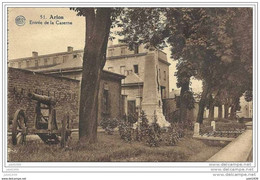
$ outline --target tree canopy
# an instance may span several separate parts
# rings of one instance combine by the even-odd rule
[[[189,78],[189,73],[194,71],[193,75],[194,77],[203,81],[203,91],[200,102],[200,111],[197,121],[202,122],[203,110],[206,104],[206,100],[210,94],[218,95],[219,100],[223,102],[224,97],[231,99],[236,99],[241,96],[244,92],[248,92],[252,91],[252,9],[248,8],[129,8],[124,10],[125,16],[121,17],[122,23],[118,25],[123,29],[119,34],[124,36],[122,42],[130,42],[130,44],[137,44],[144,43],[148,46],[154,46],[158,48],[163,48],[168,44],[171,48],[171,57],[179,62],[178,64],[189,62],[193,69],[193,71],[187,70],[186,82]],[[181,87],[183,79],[178,79],[183,77],[177,75],[179,87]],[[177,74],[183,74],[183,69],[179,68]]]

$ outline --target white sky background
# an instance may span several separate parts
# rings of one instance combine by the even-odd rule
[[[84,49],[85,31],[85,22],[84,17],[76,16],[76,12],[73,11],[68,8],[9,8],[8,11],[8,59],[13,59],[27,57],[32,57],[32,51],[36,51],[41,55],[59,52],[64,52],[67,50],[67,46],[72,46],[75,50]],[[50,15],[57,15],[65,17],[62,21],[70,21],[74,24],[70,25],[30,25],[29,22],[31,20],[36,21],[41,20],[39,15],[45,15],[46,20],[49,20]],[[175,67],[177,62],[172,60],[170,57],[170,52],[168,47],[163,51],[166,52],[168,57],[168,62],[172,63],[169,69],[170,75],[169,74],[170,82],[170,89],[176,89],[176,78],[174,75],[176,68]],[[26,24],[23,26],[17,26],[15,23],[15,18],[20,15],[23,15],[26,19]],[[192,80],[192,88],[194,92],[201,92],[201,82],[196,80]],[[116,41],[114,44],[118,43]]]

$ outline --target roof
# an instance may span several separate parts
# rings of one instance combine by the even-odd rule
[[[35,72],[30,70],[24,69],[15,68],[11,67],[8,67],[8,70],[22,71],[28,73],[38,74],[42,75],[47,76],[58,79],[62,79],[66,80],[71,81],[79,82],[79,80],[72,79],[67,77],[57,76],[55,76],[51,74],[47,74],[40,72]]]
[[[123,84],[138,83],[143,83],[143,81],[136,73],[132,73],[127,76],[126,77],[123,83]]]
[[[31,57],[33,56],[21,58],[12,59],[10,59],[7,61],[13,62],[25,60],[37,59],[40,58],[52,56],[56,56],[75,53],[81,53],[85,51],[82,50],[75,50],[71,52],[66,51],[64,52],[51,53],[51,54],[38,55],[37,57]]]
[[[35,72],[49,73],[54,74],[67,71],[68,72],[82,71],[82,67],[83,63],[82,58],[78,57],[77,58],[70,60],[67,61],[67,62],[59,64],[55,66],[42,68],[33,70]],[[102,77],[105,78],[105,76],[113,77],[116,78],[123,79],[126,77],[123,75],[119,74],[104,70],[101,72],[106,75]]]
[[[34,71],[39,72],[47,72],[52,71],[63,70],[70,69],[81,68],[82,70],[82,65],[83,63],[82,58],[78,57],[77,58],[70,60],[68,60],[68,61],[64,63],[58,64],[55,66],[44,68],[35,69]]]

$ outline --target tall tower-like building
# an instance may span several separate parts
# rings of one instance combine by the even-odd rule
[[[143,109],[148,118],[150,123],[154,121],[154,115],[158,116],[157,117],[157,121],[160,126],[166,126],[170,124],[166,121],[162,110],[163,106],[162,99],[169,97],[169,66],[170,64],[167,60],[167,56],[164,52],[154,48],[152,49],[145,49],[142,45],[132,50],[129,50],[127,44],[119,44],[115,45],[109,45],[107,55],[108,55],[104,70],[108,70],[117,73],[119,73],[126,76],[126,78],[122,80],[122,93],[125,97],[125,111],[127,115],[134,114],[139,114]]]

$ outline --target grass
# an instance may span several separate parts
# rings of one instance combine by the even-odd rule
[[[244,122],[241,123],[234,120],[226,119],[222,118],[223,119],[215,119],[216,125],[216,130],[219,131],[227,131],[244,130],[246,127]],[[204,119],[203,122],[203,124],[201,124],[201,133],[204,134],[212,131],[213,130],[211,126],[211,120],[209,119]]]
[[[202,162],[207,160],[222,148],[223,146],[203,143],[203,141],[194,139],[192,137],[192,131],[190,133],[179,141],[176,146],[171,146],[149,147],[140,142],[133,142],[127,143],[120,139],[118,132],[115,132],[114,135],[108,135],[102,132],[98,133],[98,143],[83,147],[78,146],[78,139],[76,134],[74,134],[70,143],[69,148],[63,149],[58,145],[48,145],[39,140],[29,141],[24,145],[13,146],[9,142],[9,148],[13,150],[8,154],[8,161],[11,162],[181,162],[188,161],[195,162],[197,161]]]

